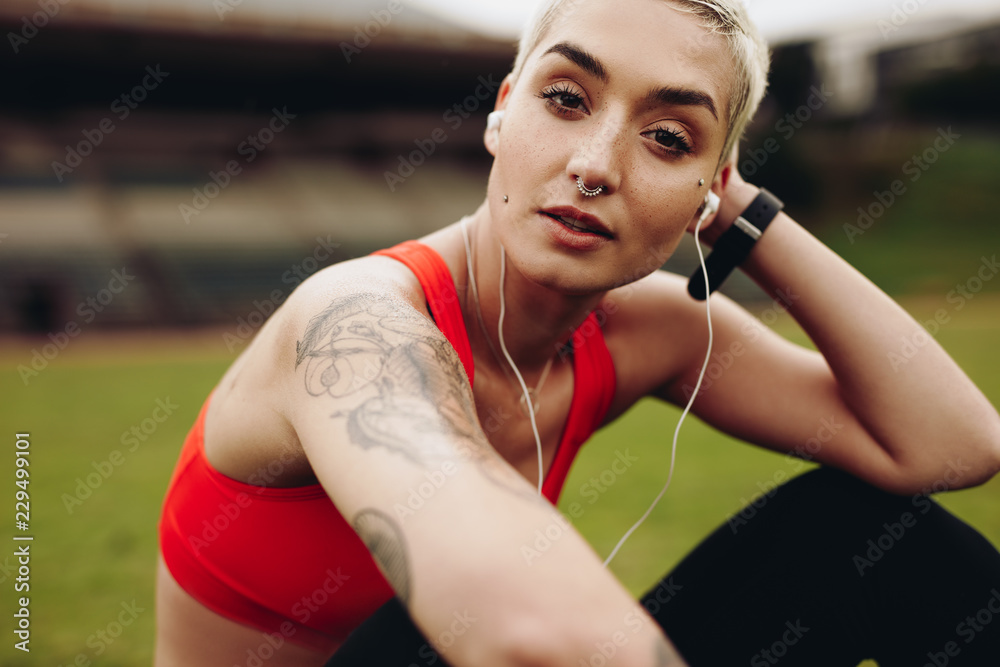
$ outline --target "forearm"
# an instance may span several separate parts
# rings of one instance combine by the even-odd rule
[[[488,448],[483,435],[468,442],[442,434],[436,445],[420,447],[421,435],[412,440],[416,449],[436,452],[433,460],[408,461],[378,451],[339,456],[341,468],[351,469],[351,482],[342,482],[332,494],[428,642],[454,667],[512,667],[520,665],[573,665],[590,660],[603,644],[615,646],[616,664],[641,666],[682,665],[656,624],[608,571],[574,528],[518,474]]]
[[[612,575],[604,569],[593,551],[553,506],[539,499],[534,503],[504,498],[504,491],[482,493],[483,480],[470,475],[465,479],[451,478],[435,504],[406,522],[404,529],[413,546],[413,586],[409,609],[419,629],[454,667],[494,665],[567,665],[588,664],[603,646],[614,646],[616,664],[641,667],[684,664],[665,640],[660,629]],[[450,636],[457,616],[475,620],[453,644]],[[442,520],[449,522],[448,530],[442,530]],[[461,554],[461,558],[449,558],[447,554]]]
[[[1000,443],[1000,420],[995,409],[943,349],[914,319],[875,285],[783,213],[777,217],[751,253],[743,269],[770,294],[783,300],[789,311],[822,352],[835,378],[841,398],[869,433],[900,468],[930,484],[940,478],[950,460],[973,468],[958,485],[963,486],[979,483],[997,471]],[[756,189],[748,185],[738,196],[752,199]]]
[[[591,656],[595,642],[609,641],[629,619],[639,624],[627,646],[621,648],[619,665],[656,666],[654,647],[664,641],[661,632],[567,522],[490,445],[476,418],[473,396],[457,354],[435,326],[409,304],[389,294],[362,292],[335,297],[327,306],[293,302],[282,314],[307,323],[286,328],[297,340],[280,346],[297,351],[293,373],[279,372],[286,400],[280,411],[287,416],[319,481],[362,541],[421,631],[434,644],[447,648],[447,657],[455,666],[572,665]],[[541,534],[545,548],[536,547]]]
[[[350,635],[325,667],[366,667],[373,664],[384,665],[406,665],[414,663],[414,656],[420,656],[420,664],[452,664],[448,659],[450,646],[456,641],[454,633],[448,632],[436,642],[442,652],[434,649],[429,639],[422,634],[398,599],[392,599],[380,608]],[[652,664],[662,667],[684,664],[666,640],[660,640],[651,653],[655,659]],[[634,623],[627,632],[622,632],[597,647],[603,658],[616,658],[620,647],[637,628]],[[595,664],[600,663],[597,650],[582,664]],[[466,617],[461,619],[458,631],[463,632],[464,625],[473,619]]]

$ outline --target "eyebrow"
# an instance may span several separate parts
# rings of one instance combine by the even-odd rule
[[[662,87],[650,91],[646,97],[646,103],[652,106],[657,105],[680,106],[700,106],[706,109],[718,120],[717,108],[711,96],[703,92],[686,88],[676,87]],[[559,42],[546,50],[542,57],[553,53],[561,55],[606,84],[609,80],[608,71],[598,58],[580,47],[568,42]]]
[[[675,87],[663,87],[651,91],[647,96],[646,100],[649,105],[692,106],[701,106],[705,108],[718,120],[717,110],[713,100],[708,94],[691,89]]]
[[[583,49],[577,46],[567,42],[560,42],[547,49],[543,56],[553,53],[560,54],[578,66],[606,83],[609,79],[607,71],[601,62],[594,56]]]

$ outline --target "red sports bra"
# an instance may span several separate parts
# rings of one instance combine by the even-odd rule
[[[294,488],[272,488],[235,481],[212,468],[204,455],[203,436],[208,397],[185,442],[166,495],[159,527],[161,551],[169,571],[182,588],[207,607],[232,620],[271,633],[281,633],[288,641],[331,653],[353,629],[393,595],[366,548],[318,484]],[[615,370],[593,313],[587,326],[598,334],[580,338],[574,352],[574,392],[567,421],[542,489],[545,497],[555,504],[578,449],[602,423],[615,391]],[[445,262],[433,249],[414,240],[374,253],[397,259],[411,269],[421,284],[437,326],[456,349],[471,381],[473,377],[473,360],[453,280]]]

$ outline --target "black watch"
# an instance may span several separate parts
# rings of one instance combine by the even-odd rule
[[[718,239],[705,262],[708,275],[709,293],[714,292],[728,277],[730,273],[746,259],[755,244],[775,217],[784,207],[783,202],[762,187],[756,198]],[[704,300],[706,296],[704,275],[700,265],[689,280],[688,293],[697,300]]]

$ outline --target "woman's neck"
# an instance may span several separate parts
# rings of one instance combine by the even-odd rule
[[[559,293],[530,281],[514,267],[509,257],[504,261],[501,245],[491,227],[488,209],[485,205],[461,223],[459,233],[467,233],[469,254],[463,266],[462,276],[456,282],[465,285],[463,309],[473,353],[478,359],[488,358],[497,364],[504,362],[498,327],[503,304],[503,343],[521,373],[540,373],[551,358],[566,355],[566,344],[574,330],[599,303],[605,294],[569,295]],[[501,299],[501,269],[503,265],[503,290]],[[482,323],[477,312],[477,294]],[[474,281],[469,279],[470,264]]]

